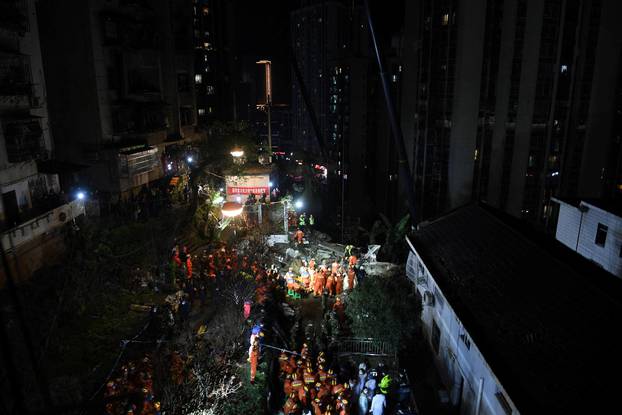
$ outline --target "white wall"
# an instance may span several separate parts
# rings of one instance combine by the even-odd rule
[[[578,208],[562,201],[556,200],[560,205],[560,210],[556,233],[556,239],[586,258],[595,262],[611,273],[622,278],[622,258],[620,254],[622,250],[622,218],[584,201],[580,204],[585,211],[582,215]],[[604,246],[596,245],[595,240],[599,223],[608,227],[606,240]]]
[[[507,415],[495,395],[500,390],[513,408],[512,414],[520,414],[503,388],[451,306],[447,301],[425,265],[411,245],[411,252],[408,259],[407,272],[412,281],[411,275],[415,274],[416,280],[416,288],[424,299],[424,303],[421,318],[426,336],[433,354],[435,354],[435,362],[443,382],[449,392],[452,403],[457,404],[461,401],[461,415],[497,415]],[[438,353],[434,352],[432,341],[433,321],[437,324],[441,332]],[[426,291],[434,295],[434,305],[425,305],[425,295]],[[481,404],[477,413],[477,401],[480,384],[482,388],[481,395]],[[470,343],[469,349],[459,336],[463,334]],[[464,380],[461,397],[459,389],[461,376]]]
[[[560,207],[556,232],[556,239],[571,249],[576,250],[578,239],[579,224],[582,224],[581,213],[579,209],[567,203],[560,202]]]

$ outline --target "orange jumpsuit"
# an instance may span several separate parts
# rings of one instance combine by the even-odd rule
[[[327,279],[326,282],[326,288],[328,292],[329,295],[332,296],[335,294],[334,289],[335,288],[334,285],[335,279],[332,273]]]
[[[252,349],[250,359],[250,382],[253,384],[255,379],[258,362],[259,354],[259,349],[258,344],[259,343],[255,342]]]
[[[314,294],[316,296],[321,296],[323,292],[325,283],[325,277],[323,273],[319,272],[320,273],[317,273],[315,277]]]
[[[349,266],[350,268],[354,267],[357,263],[357,257],[353,255],[352,254],[349,258]]]
[[[348,280],[348,284],[349,290],[351,290],[353,289],[355,273],[354,270],[350,269],[348,272],[347,276]]]
[[[341,295],[341,294],[343,290],[343,278],[341,275],[337,275],[335,278],[335,289],[336,295]]]

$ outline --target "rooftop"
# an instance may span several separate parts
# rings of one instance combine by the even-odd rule
[[[429,223],[414,233],[410,239],[450,304],[510,397],[522,413],[559,413],[576,410],[587,405],[593,409],[597,406],[617,405],[616,383],[609,380],[621,363],[617,332],[622,325],[622,282],[547,236],[532,231],[521,222],[482,205],[472,204],[455,210]]]
[[[558,200],[578,208],[582,202],[593,206],[603,210],[621,218],[622,218],[622,202],[618,201],[597,199],[585,198],[554,198],[554,200]]]

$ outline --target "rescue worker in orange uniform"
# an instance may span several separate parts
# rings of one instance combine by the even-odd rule
[[[339,269],[340,264],[335,260],[331,265],[331,273],[333,274],[337,274]]]
[[[341,294],[343,290],[343,277],[341,273],[337,273],[339,274],[335,275],[335,291],[336,295],[341,295]]]
[[[349,263],[349,268],[351,269],[357,264],[358,260],[356,256],[354,255],[350,255],[348,263]]]
[[[299,411],[299,406],[296,400],[296,395],[293,393],[291,393],[288,398],[284,406],[283,411],[285,415],[293,415],[298,413]]]
[[[330,296],[334,296],[335,292],[335,279],[334,274],[330,274],[327,279],[326,282],[326,290],[328,291],[328,295]]]
[[[297,243],[297,244],[301,245],[303,243],[304,237],[304,232],[300,229],[298,229],[295,233],[294,237]]]
[[[354,288],[355,271],[351,268],[352,269],[349,269],[347,274],[348,282],[348,289],[351,290]]]
[[[192,278],[192,264],[191,257],[189,254],[186,260],[186,266],[187,278],[190,279]]]
[[[316,297],[323,295],[323,292],[325,284],[325,276],[324,272],[319,272],[315,274],[314,295]]]
[[[283,385],[283,390],[285,395],[290,395],[293,391],[291,375],[288,374],[285,379]]]
[[[255,339],[251,350],[250,363],[250,383],[253,384],[255,380],[258,362],[259,356],[259,340]]]

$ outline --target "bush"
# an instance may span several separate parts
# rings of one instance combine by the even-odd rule
[[[347,298],[346,314],[351,323],[351,328],[355,336],[386,341],[396,347],[404,344],[406,340],[412,337],[420,319],[421,305],[415,296],[415,290],[411,283],[403,276],[394,277],[367,277]]]

